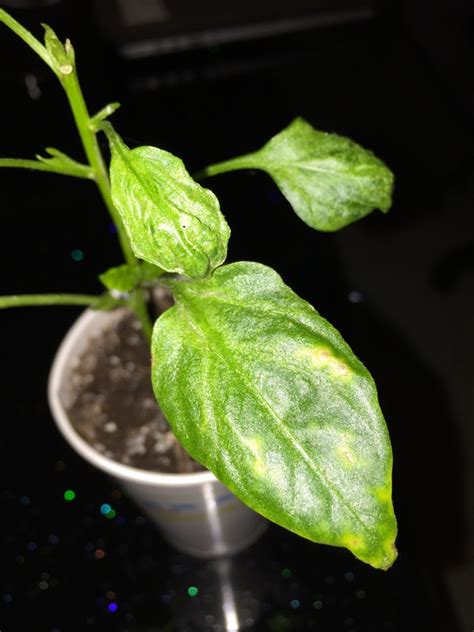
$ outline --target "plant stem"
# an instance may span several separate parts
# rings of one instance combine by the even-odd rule
[[[149,315],[146,302],[144,299],[143,290],[137,287],[131,298],[129,303],[132,308],[139,319],[142,326],[143,332],[149,342],[151,342],[153,326]]]
[[[77,76],[77,72],[75,68],[72,73],[64,76],[62,81],[87,158],[94,172],[96,182],[105,204],[117,229],[119,240],[127,264],[136,264],[136,259],[133,252],[121,218],[112,200],[109,178],[102,154],[97,141],[96,132],[92,124]],[[137,288],[133,299],[130,303],[141,323],[144,334],[151,340],[152,324],[147,311],[144,295],[141,288]]]
[[[105,204],[117,229],[120,244],[126,261],[130,264],[135,264],[135,258],[121,219],[112,201],[108,176],[106,167],[97,141],[96,134],[90,127],[90,118],[77,76],[77,72],[75,71],[63,77],[62,84],[65,90],[82,143],[86,156],[93,171],[96,182]]]
[[[0,8],[0,20],[36,52],[36,53],[51,69],[58,77],[57,71],[47,49],[26,29],[4,10]]]
[[[22,168],[40,171],[89,179],[94,179],[94,175],[91,169],[84,165],[83,168],[78,167],[76,168],[72,167],[69,169],[66,167],[54,166],[47,163],[36,160],[7,158],[0,158],[0,168],[3,167]]]
[[[117,229],[119,240],[126,262],[130,264],[136,264],[136,260],[122,220],[113,203],[107,169],[97,141],[96,133],[97,120],[90,117],[77,76],[77,72],[74,61],[74,52],[69,41],[66,42],[64,53],[74,64],[59,65],[57,59],[51,55],[49,50],[26,29],[4,10],[0,8],[0,20],[36,52],[39,57],[47,64],[58,78],[66,93],[82,143],[86,155],[94,177],[105,204]],[[152,324],[147,311],[143,291],[138,287],[133,298],[129,303],[139,319],[146,336],[151,339]],[[65,297],[74,295],[46,295],[43,299],[35,295],[28,297],[4,297],[4,307],[29,303],[21,302],[30,298],[35,301],[32,304],[68,304],[63,302]],[[53,171],[52,167],[40,166],[34,161],[26,161],[6,159],[1,166],[19,166],[37,169],[43,171]],[[105,111],[98,114],[99,118],[116,109],[116,104],[110,104]],[[89,300],[82,302],[72,304],[90,304]],[[53,300],[52,296],[56,296],[58,301]],[[47,28],[47,37],[51,30]]]
[[[98,300],[99,296],[93,295],[71,294],[33,294],[31,295],[20,295],[0,296],[0,309],[15,307],[32,306],[65,305],[70,305],[87,306]]]

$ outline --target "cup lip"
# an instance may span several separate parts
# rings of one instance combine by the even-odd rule
[[[209,470],[187,474],[174,474],[154,472],[126,465],[113,460],[99,453],[82,438],[73,428],[60,397],[61,393],[62,378],[64,371],[69,369],[75,350],[79,343],[88,333],[94,324],[101,320],[105,322],[112,317],[113,312],[101,312],[87,308],[73,324],[62,341],[55,355],[48,379],[48,401],[55,422],[66,441],[88,462],[109,474],[122,480],[153,486],[177,488],[197,486],[218,481]]]

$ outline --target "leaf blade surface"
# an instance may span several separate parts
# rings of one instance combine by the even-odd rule
[[[272,138],[260,150],[207,168],[203,173],[210,175],[238,169],[260,169],[269,174],[302,220],[311,227],[321,231],[335,231],[365,216],[377,208],[384,212],[390,209],[393,185],[393,175],[386,165],[369,151],[347,138],[338,135],[318,131],[302,118],[297,118],[286,128]]]
[[[156,396],[179,439],[191,455],[211,470],[239,497],[257,511],[292,531],[315,541],[349,548],[359,558],[377,567],[387,568],[395,558],[394,542],[396,527],[391,500],[391,448],[384,420],[378,405],[375,387],[369,373],[357,359],[335,329],[308,304],[293,293],[273,270],[257,264],[242,262],[218,268],[209,279],[190,283],[176,282],[173,287],[176,305],[162,315],[155,325],[152,347],[153,365],[152,378]]]

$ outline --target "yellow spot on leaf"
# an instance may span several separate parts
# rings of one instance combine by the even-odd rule
[[[379,501],[384,502],[391,502],[391,491],[389,488],[385,487],[380,487],[382,488],[377,488],[375,491],[375,496]]]
[[[344,361],[334,356],[330,349],[321,345],[320,347],[303,348],[298,350],[297,355],[302,358],[309,360],[315,368],[325,370],[335,379],[341,381],[346,381],[352,379],[352,372],[351,370]]]
[[[338,447],[337,451],[343,461],[347,464],[351,466],[353,466],[356,462],[356,458],[352,451],[346,446],[341,446],[339,447]]]
[[[341,537],[341,545],[355,552],[359,551],[365,548],[365,544],[362,538],[353,534],[347,534]]]
[[[244,439],[244,445],[247,447],[254,457],[254,465],[253,463],[254,470],[257,475],[262,476],[267,473],[267,468],[261,456],[262,448],[261,440],[254,438]]]

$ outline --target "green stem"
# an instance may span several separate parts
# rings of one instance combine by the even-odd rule
[[[47,163],[35,160],[6,158],[0,158],[0,167],[15,168],[22,168],[40,171],[89,179],[94,179],[94,175],[91,169],[86,166],[74,168],[74,167],[69,168],[64,166],[54,166]]]
[[[50,55],[45,46],[44,46],[26,29],[4,10],[0,8],[0,22],[2,22],[8,27],[28,45],[33,49],[36,53],[51,69],[57,76],[59,76]]]
[[[0,309],[15,307],[61,305],[68,305],[87,306],[98,300],[99,296],[92,295],[72,294],[34,294],[30,295],[20,295],[0,296]]]
[[[97,141],[96,132],[92,124],[79,83],[76,68],[72,73],[64,76],[62,81],[76,124],[88,161],[94,172],[96,182],[105,204],[117,228],[119,239],[126,262],[132,265],[137,263],[133,252],[121,218],[112,200],[109,178],[102,154]],[[151,341],[152,324],[147,311],[143,290],[137,288],[134,301],[130,303],[141,323],[145,335]]]
[[[96,133],[91,129],[90,118],[75,70],[71,74],[63,76],[62,81],[82,143],[88,161],[94,172],[96,182],[105,204],[117,229],[119,239],[125,259],[130,265],[135,263],[135,258],[121,219],[112,201],[109,180],[106,167],[97,140]]]
[[[51,56],[50,51],[3,9],[0,9],[0,20],[34,50],[38,55],[51,69],[58,78],[66,93],[82,143],[96,182],[105,204],[117,229],[119,240],[126,262],[130,264],[135,264],[136,260],[120,216],[112,201],[109,178],[104,160],[97,141],[96,132],[97,121],[90,118],[77,76],[74,60],[74,52],[68,40],[64,49],[57,47],[61,45],[52,31],[46,26],[46,37],[50,36],[50,45],[58,58]],[[145,334],[150,338],[152,326],[147,310],[142,289],[137,289],[133,303],[133,308],[141,322]],[[58,59],[62,59],[63,53],[68,63],[61,65]],[[33,169],[34,160],[23,165]],[[35,164],[34,168],[45,171],[52,169],[40,168]],[[47,298],[34,297],[36,301],[47,300]],[[36,302],[33,304],[57,304]],[[20,166],[16,164],[7,166]]]
[[[238,170],[253,169],[259,168],[256,163],[257,162],[253,154],[247,154],[242,156],[208,166],[193,175],[194,179],[199,179],[224,173]]]
[[[148,311],[146,303],[144,299],[143,291],[141,288],[137,288],[132,296],[129,304],[131,305],[140,321],[142,328],[144,334],[149,342],[151,343],[153,327]]]

